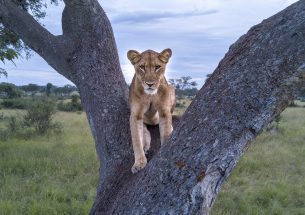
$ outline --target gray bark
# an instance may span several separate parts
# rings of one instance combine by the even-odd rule
[[[96,144],[96,148],[100,159],[100,180],[95,201],[90,214],[208,214],[224,182],[249,144],[262,130],[270,122],[286,108],[288,104],[304,86],[305,72],[305,1],[301,0],[283,11],[255,26],[230,47],[229,51],[200,91],[175,128],[170,140],[159,149],[158,128],[151,127],[154,147],[147,167],[138,174],[132,175],[130,171],[133,160],[129,127],[129,112],[127,104],[128,89],[121,71],[111,25],[104,12],[96,0],[83,0],[65,1],[66,5],[63,14],[63,36],[55,37],[40,27],[34,19],[23,19],[29,15],[12,5],[9,0],[0,0],[0,21],[16,33],[58,71],[73,81],[80,90],[82,100]],[[31,30],[27,31],[18,24],[22,19]],[[52,42],[47,43],[44,39],[33,41],[33,37],[42,38],[47,35]],[[9,21],[13,15],[17,17],[15,21]]]

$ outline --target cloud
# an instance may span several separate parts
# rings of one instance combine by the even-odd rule
[[[215,10],[208,10],[206,11],[193,11],[176,13],[172,12],[161,11],[149,11],[145,12],[143,11],[139,12],[127,13],[121,13],[123,14],[113,16],[110,18],[113,24],[126,23],[132,24],[133,23],[146,23],[159,21],[163,19],[180,18],[186,17],[201,16],[217,13],[219,11]]]
[[[134,73],[133,67],[127,59],[126,54],[129,49],[135,49],[139,51],[150,49],[161,51],[165,48],[171,48],[173,51],[173,55],[168,66],[166,76],[170,78],[178,78],[182,76],[190,76],[199,82],[200,87],[204,82],[206,75],[213,72],[218,63],[228,50],[229,46],[235,41],[251,27],[297,1],[295,0],[258,0],[254,1],[234,0],[169,0],[165,1],[161,0],[112,0],[110,1],[100,1],[101,4],[111,21],[119,52],[120,60],[126,81],[130,83]],[[43,59],[36,55],[28,61],[20,60],[15,61],[17,68],[9,64],[2,66],[9,71],[9,80],[16,83],[46,83],[49,79],[56,84],[65,84],[70,82],[56,73]],[[43,21],[47,29],[52,33],[56,34],[61,34],[61,15],[64,3],[60,2],[58,7],[52,5],[47,8],[47,16]]]
[[[131,83],[133,77],[135,72],[134,69],[133,65],[129,64],[123,64],[121,65],[123,74],[124,74],[125,80],[128,84]]]

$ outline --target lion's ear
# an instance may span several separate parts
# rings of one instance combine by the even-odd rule
[[[127,54],[128,59],[130,60],[133,65],[137,63],[141,60],[141,56],[140,53],[134,50],[129,50]]]
[[[158,55],[160,56],[158,56],[161,61],[165,63],[167,63],[172,54],[172,53],[171,49],[168,48],[164,50]]]

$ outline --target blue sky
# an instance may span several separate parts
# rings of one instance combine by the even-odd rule
[[[147,0],[105,0],[100,1],[112,24],[118,48],[122,69],[127,83],[131,83],[130,82],[134,73],[133,68],[127,59],[126,54],[129,49],[135,49],[141,52],[148,49],[152,49],[160,52],[166,48],[171,48],[173,52],[173,56],[169,63],[166,75],[169,78],[178,78],[182,76],[191,76],[201,87],[206,78],[206,75],[212,73],[221,59],[228,50],[229,46],[236,41],[239,37],[247,32],[249,28],[285,8],[297,0],[256,0],[252,1],[238,0]],[[15,65],[8,62],[0,67],[5,68],[8,72],[8,78],[1,77],[0,81],[11,82],[19,85],[23,84],[34,83],[43,85],[49,82],[59,86],[72,83],[60,75],[55,71],[41,58],[35,53],[29,60],[21,59],[15,61]],[[53,34],[58,35],[62,34],[61,27],[61,14],[64,6],[62,2],[57,6],[51,5],[47,8],[47,17],[42,21],[46,28]]]

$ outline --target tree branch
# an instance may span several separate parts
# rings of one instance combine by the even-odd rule
[[[65,56],[67,54],[63,51],[62,42],[60,45],[56,37],[43,27],[29,14],[20,8],[10,0],[0,0],[0,22],[6,27],[10,29],[15,33],[32,49],[36,52],[42,57],[55,69],[62,74],[67,76],[66,70],[69,70],[65,61]]]
[[[305,1],[301,0],[285,10],[255,26],[245,35],[240,38],[230,49],[206,83],[200,91],[174,131],[170,140],[161,150],[160,154],[154,157],[143,171],[133,176],[127,174],[122,180],[119,188],[113,186],[108,189],[108,198],[98,198],[106,194],[99,193],[91,213],[96,214],[208,214],[224,181],[229,175],[243,153],[246,147],[262,130],[269,123],[287,107],[289,101],[304,87],[305,69]],[[129,162],[124,168],[130,169]]]

